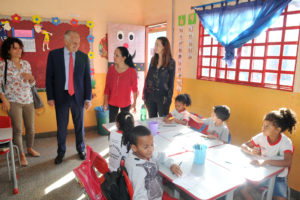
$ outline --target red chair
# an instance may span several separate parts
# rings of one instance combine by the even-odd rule
[[[10,179],[10,171],[9,158],[8,154],[10,150],[9,145],[8,147],[8,142],[0,142],[1,145],[0,150],[0,155],[6,154],[7,165],[8,169],[9,181]],[[0,128],[11,128],[11,120],[9,116],[0,116]],[[18,146],[14,145],[13,146],[16,150],[19,163],[20,167],[21,166],[20,161],[19,150]]]
[[[86,147],[87,151],[87,153],[86,160],[83,161],[80,166],[74,169],[73,170],[79,182],[84,188],[90,200],[106,200],[106,199],[101,190],[101,184],[104,180],[104,176],[103,175],[107,172],[109,172],[108,164],[106,163],[105,159],[96,152],[95,153],[91,147],[87,145]],[[96,168],[98,172],[100,172],[102,175],[99,179],[94,168]]]
[[[203,123],[199,123],[195,121],[191,118],[190,117],[188,124],[188,126],[194,130],[195,130],[204,134],[207,134],[208,127],[207,125]],[[204,117],[199,116],[201,115],[196,114],[192,113],[197,116],[201,119]]]

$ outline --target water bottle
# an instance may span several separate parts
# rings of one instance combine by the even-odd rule
[[[143,104],[141,108],[141,121],[145,121],[146,119],[146,108],[144,104]]]

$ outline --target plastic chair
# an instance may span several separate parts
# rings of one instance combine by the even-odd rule
[[[0,150],[0,155],[2,155],[6,154],[6,159],[7,163],[8,173],[9,180],[11,180],[10,173],[9,157],[9,153],[10,149],[7,147],[1,147]]]
[[[232,142],[231,132],[230,134],[229,132],[228,139],[228,144],[231,144]]]
[[[188,126],[194,130],[204,134],[207,134],[208,127],[207,125],[203,123],[199,123],[195,121],[191,118],[190,117],[188,124]],[[197,116],[201,119],[204,117],[199,116],[201,115],[196,114],[192,113]]]
[[[86,147],[87,151],[87,155],[86,160],[83,161],[80,166],[74,169],[73,170],[79,182],[84,188],[90,200],[106,200],[106,199],[101,190],[101,184],[104,180],[104,176],[98,177],[94,168],[96,168],[98,172],[100,172],[102,175],[109,171],[108,165],[103,157],[101,157],[98,153],[93,151],[91,147],[87,145]]]
[[[258,188],[262,191],[261,200],[264,200],[266,196],[268,189],[268,187],[261,187],[263,188]],[[291,192],[289,187],[288,186],[287,195],[287,200],[288,200],[292,199],[290,198]]]
[[[11,120],[9,116],[0,116],[0,128],[11,128]],[[10,150],[8,146],[7,147],[5,146],[6,147],[1,147],[0,150],[0,155],[6,154],[7,165],[8,169],[9,181],[10,179],[10,171],[9,158],[8,153]],[[21,167],[20,158],[19,150],[18,146],[14,145],[13,144],[13,148],[15,148],[15,150],[16,150],[19,163],[20,168]],[[0,144],[4,144],[5,145],[9,143],[7,142],[3,142]]]

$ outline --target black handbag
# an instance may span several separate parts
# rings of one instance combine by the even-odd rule
[[[38,94],[38,92],[35,85],[31,87],[32,97],[33,95],[34,108],[37,109],[42,108],[44,107],[44,103],[43,102]]]

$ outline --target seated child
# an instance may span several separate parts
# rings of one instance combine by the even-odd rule
[[[278,199],[287,199],[287,188],[288,190],[287,181],[288,169],[291,165],[292,161],[293,150],[293,146],[292,142],[284,133],[287,129],[291,134],[297,123],[295,113],[291,110],[286,108],[282,108],[278,111],[273,111],[265,115],[263,123],[262,132],[255,136],[250,140],[243,144],[241,147],[243,151],[249,154],[262,156],[266,158],[261,163],[257,160],[253,160],[251,163],[258,166],[269,165],[285,167],[285,170],[283,171],[276,177],[273,195]],[[242,188],[241,192],[245,199],[254,199],[248,192],[252,185],[248,185]],[[268,185],[268,181],[259,184],[259,187],[263,187]]]
[[[190,114],[190,118],[191,118],[197,122],[206,124],[208,127],[207,133],[209,138],[215,138],[220,140],[224,142],[224,143],[228,143],[229,141],[229,130],[225,122],[230,116],[230,110],[228,106],[224,105],[217,105],[219,106],[215,106],[210,118],[206,118],[202,119],[194,115]]]
[[[181,124],[185,125],[188,123],[189,119],[189,113],[186,109],[186,107],[191,105],[191,99],[189,95],[187,94],[181,94],[177,96],[175,100],[175,109],[169,114],[164,118],[164,122],[167,123],[172,123],[173,121],[179,124]]]
[[[175,164],[173,164],[173,160],[167,157],[164,153],[155,151],[153,141],[153,136],[148,128],[142,126],[138,126],[133,128],[130,135],[130,140],[131,150],[128,155],[125,161],[125,166],[127,170],[129,179],[130,179],[134,190],[133,200],[155,200],[162,199],[163,194],[162,183],[162,179],[158,173],[159,167],[158,163],[161,163],[169,167],[172,172],[178,176],[182,174],[181,170],[179,166]]]
[[[110,133],[109,146],[109,163],[108,163],[110,171],[117,171],[120,165],[120,163],[122,156],[128,157],[127,156],[129,149],[130,151],[130,146],[128,145],[127,147],[127,145],[129,141],[129,135],[131,130],[134,126],[134,119],[132,115],[128,112],[122,112],[117,115],[116,120],[116,125],[118,129],[117,131],[113,131]]]

